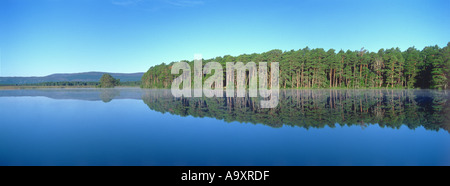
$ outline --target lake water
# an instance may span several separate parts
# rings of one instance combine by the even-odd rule
[[[114,89],[45,89],[23,90],[0,90],[0,165],[239,165],[421,165],[450,165],[450,93],[442,91],[420,90],[287,90],[281,92],[278,107],[271,109],[260,109],[257,98],[174,98],[169,90],[145,90],[130,88]]]

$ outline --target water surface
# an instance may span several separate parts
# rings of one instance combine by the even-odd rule
[[[0,165],[450,165],[450,97],[448,92],[427,90],[287,90],[281,92],[279,105],[272,109],[261,109],[257,98],[173,98],[169,90],[145,90],[130,88],[114,89],[45,89],[23,90],[0,90]]]

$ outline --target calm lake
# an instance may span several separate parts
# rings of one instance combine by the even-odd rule
[[[259,98],[174,98],[169,90],[151,90],[132,88],[117,88],[113,89],[54,89],[0,90],[0,165],[239,165],[426,165],[450,165],[450,92],[426,90],[285,90],[280,92],[280,100],[278,106],[272,109],[259,108]]]

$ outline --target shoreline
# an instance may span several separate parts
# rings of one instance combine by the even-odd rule
[[[31,89],[79,89],[77,88],[82,89],[90,88],[95,89],[100,87],[92,86],[14,86],[4,85],[6,86],[0,85],[0,90],[12,90]],[[141,87],[135,86],[116,86],[116,88],[139,88]]]
[[[90,88],[95,89],[100,87],[92,86],[29,86],[23,85],[25,86],[18,85],[20,86],[8,85],[0,85],[0,90],[10,90],[31,89],[67,89]],[[387,87],[377,88],[343,88],[335,87],[333,88],[281,88],[278,90],[440,90],[438,89],[430,89],[410,88],[390,88],[392,87],[385,88]],[[169,88],[142,88],[138,86],[117,86],[113,88],[129,88],[150,89],[171,89]],[[447,89],[441,89],[444,91]],[[223,90],[226,91],[226,89]]]

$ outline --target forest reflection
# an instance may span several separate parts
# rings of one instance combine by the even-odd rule
[[[359,125],[363,129],[370,125],[377,124],[381,127],[386,127],[398,129],[403,125],[411,129],[422,127],[428,130],[438,131],[442,129],[448,132],[450,127],[450,105],[449,92],[429,90],[281,90],[278,107],[269,109],[259,107],[260,99],[248,97],[238,98],[217,97],[211,98],[174,98],[170,90],[148,90],[143,92],[143,99],[150,109],[163,113],[169,113],[182,116],[208,117],[231,122],[237,121],[243,123],[264,124],[272,127],[295,126],[306,128],[316,128]]]

